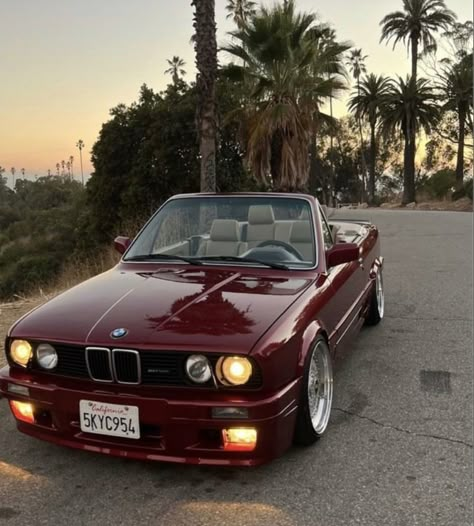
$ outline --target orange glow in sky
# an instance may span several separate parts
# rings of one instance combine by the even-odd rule
[[[158,91],[164,88],[170,79],[164,74],[167,59],[177,54],[185,60],[188,82],[195,77],[194,54],[190,39],[192,32],[192,10],[190,0],[107,0],[84,0],[77,2],[58,0],[5,0],[0,2],[0,18],[2,22],[0,66],[0,163],[10,180],[10,167],[15,166],[18,176],[23,167],[28,177],[46,175],[48,168],[55,174],[57,163],[74,156],[74,173],[79,176],[79,152],[75,146],[79,138],[84,140],[84,171],[87,176],[93,169],[90,159],[90,151],[98,136],[102,123],[108,119],[110,109],[120,103],[129,104],[136,100],[140,86],[144,83]],[[369,56],[367,63],[368,70],[377,73],[407,75],[409,68],[408,54],[402,46],[393,51],[391,45],[379,44],[380,33],[379,22],[387,13],[401,9],[402,0],[296,0],[300,9],[317,13],[322,21],[332,23],[340,40],[349,40]],[[226,20],[225,0],[215,0],[219,43],[226,41],[226,32],[234,27],[231,20]],[[455,11],[462,22],[473,17],[470,0],[447,0],[448,7]],[[336,115],[345,114],[345,105],[341,102],[336,105]]]

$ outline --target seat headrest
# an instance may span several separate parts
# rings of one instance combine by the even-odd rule
[[[306,221],[310,219],[310,210],[308,206],[305,206],[302,210],[298,218],[300,220],[306,220]]]
[[[274,215],[273,209],[271,205],[254,205],[249,207],[248,219],[248,223],[254,225],[264,225],[273,224],[275,220]]]
[[[217,219],[213,221],[211,228],[210,237],[211,241],[220,241],[239,242],[239,223],[235,220],[221,219]]]
[[[311,243],[313,238],[312,234],[311,225],[309,221],[300,221],[298,222],[294,222],[291,231],[290,238],[290,242],[297,243]]]

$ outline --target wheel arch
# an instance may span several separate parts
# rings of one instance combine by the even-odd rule
[[[329,340],[328,332],[323,323],[319,320],[315,320],[310,324],[308,326],[302,336],[302,343],[299,354],[297,366],[298,370],[298,376],[302,375],[306,361],[306,359],[316,340],[320,336],[324,338],[330,350],[331,355],[334,359],[333,349]]]

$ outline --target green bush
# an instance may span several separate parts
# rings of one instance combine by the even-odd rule
[[[53,255],[41,255],[25,256],[10,266],[0,280],[0,297],[8,298],[16,294],[28,293],[32,288],[46,284],[56,276],[61,266],[61,261]]]
[[[82,185],[67,178],[45,177],[36,181],[18,180],[15,192],[3,192],[3,199],[0,211],[0,299],[10,299],[16,294],[28,294],[32,288],[44,285],[54,279],[78,244],[79,235],[77,231],[78,217],[82,213],[84,192]]]
[[[472,201],[473,199],[473,179],[471,178],[465,182],[463,188],[453,193],[452,198],[454,201],[460,199],[464,197],[469,197]]]
[[[426,181],[424,186],[425,190],[429,193],[431,197],[438,199],[443,199],[447,197],[452,190],[455,184],[455,179],[456,179],[454,170],[447,169],[443,169],[435,173]]]
[[[468,197],[472,200],[473,200],[473,179],[471,178],[466,182],[464,186],[465,194]]]

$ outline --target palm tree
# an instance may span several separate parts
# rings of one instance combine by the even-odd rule
[[[367,72],[365,61],[369,56],[362,54],[362,49],[355,49],[351,51],[348,60],[349,67],[357,86],[357,93],[360,94],[360,77]],[[364,151],[365,151],[361,117],[361,115],[357,115],[357,119],[359,131],[360,147],[360,153],[362,177],[362,201],[365,201],[366,195],[366,183],[367,165]]]
[[[172,60],[167,60],[169,67],[165,72],[165,74],[169,74],[172,76],[173,84],[176,85],[179,83],[181,76],[185,76],[186,74],[184,67],[186,64],[183,59],[178,56],[173,56]]]
[[[227,19],[232,18],[238,29],[242,29],[246,24],[249,19],[256,14],[256,2],[249,0],[229,0],[226,7],[227,15]]]
[[[56,164],[57,176],[61,175],[60,174],[60,163],[58,163]]]
[[[25,176],[25,168],[21,168],[21,170],[20,170],[22,174],[23,179]]]
[[[80,156],[81,176],[82,186],[84,186],[84,180],[83,167],[82,154],[82,150],[84,147],[84,141],[81,139],[80,138],[76,144],[76,146],[79,150],[80,154]]]
[[[408,46],[411,51],[412,75],[415,83],[417,78],[417,67],[420,42],[422,46],[421,51],[424,52],[436,48],[435,33],[442,29],[448,30],[455,21],[457,16],[447,8],[444,0],[403,0],[403,11],[398,11],[391,13],[384,17],[380,24],[382,27],[382,35],[380,41],[387,41],[394,40],[394,47],[400,42]]]
[[[473,53],[463,57],[458,63],[452,64],[448,62],[446,66],[442,68],[440,75],[441,85],[440,85],[442,96],[445,102],[443,109],[446,111],[452,111],[456,113],[458,120],[458,144],[456,168],[456,190],[460,190],[463,188],[464,170],[464,155],[466,127],[472,128],[473,94]]]
[[[234,40],[223,49],[245,65],[232,64],[226,68],[227,75],[235,81],[251,86],[250,94],[242,101],[242,106],[234,114],[242,122],[242,133],[246,148],[246,159],[256,178],[278,190],[294,191],[307,188],[309,173],[309,151],[314,128],[315,117],[319,116],[322,102],[327,101],[342,84],[333,76],[327,76],[328,62],[321,59],[327,51],[315,32],[316,15],[296,12],[294,1],[290,0],[283,5],[276,5],[271,8],[262,7],[249,21],[247,25],[230,34]]]
[[[15,167],[12,167],[10,170],[10,171],[12,175],[12,187],[14,190],[15,184],[15,175],[16,171]]]
[[[69,157],[69,161],[71,170],[71,177],[74,178],[74,174],[73,167],[74,158],[72,155]]]
[[[198,113],[200,144],[201,170],[201,192],[214,192],[216,188],[216,136],[217,132],[216,111],[217,50],[215,14],[215,0],[192,0],[191,4],[195,9],[194,19],[195,39],[194,43],[196,54],[196,63],[198,74],[196,83],[198,96]]]
[[[367,70],[365,62],[369,55],[362,55],[362,49],[353,49],[350,53],[348,59],[348,64],[350,68],[352,74],[357,84],[358,89],[359,87],[359,81],[362,75],[366,74]]]
[[[421,129],[429,133],[439,120],[440,113],[438,103],[439,99],[426,79],[415,80],[409,77],[405,80],[400,77],[395,81],[391,81],[385,100],[382,116],[383,132],[388,135],[397,131],[402,133],[405,142],[404,151],[404,188],[402,204],[406,204],[416,201],[415,178],[416,136]]]
[[[334,86],[334,92],[330,94],[329,99],[330,115],[328,120],[326,115],[316,112],[314,116],[314,121],[315,135],[320,122],[325,122],[329,132],[330,138],[330,164],[331,168],[330,187],[330,197],[327,203],[336,207],[336,177],[334,159],[334,136],[338,129],[333,114],[333,100],[339,90],[344,87],[348,77],[344,62],[344,54],[351,48],[352,44],[348,42],[337,42],[335,30],[326,24],[322,24],[312,29],[311,32],[318,50],[315,75],[318,76],[318,70],[325,71],[328,79],[336,81],[338,87]],[[316,143],[316,137],[311,141]]]
[[[361,122],[362,118],[367,119],[370,127],[370,146],[369,181],[369,204],[373,204],[375,196],[375,180],[376,170],[377,148],[376,132],[379,126],[386,99],[390,86],[390,81],[383,76],[378,76],[374,74],[370,74],[358,83],[357,90],[348,103],[349,110],[355,113],[356,118]]]

